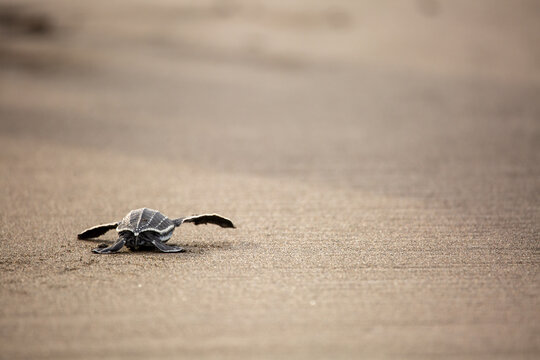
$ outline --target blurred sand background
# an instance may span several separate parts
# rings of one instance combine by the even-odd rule
[[[0,308],[0,359],[166,359],[189,358],[423,359],[430,358],[538,359],[540,351],[540,3],[536,1],[177,1],[84,1],[52,0],[0,2]],[[113,232],[96,241],[76,241],[76,233],[89,226],[121,219],[129,210],[144,206],[157,209],[172,217],[215,211],[234,220],[239,229],[183,225],[170,242],[188,248],[182,255],[148,252],[98,256],[89,251],[99,243],[115,241]]]

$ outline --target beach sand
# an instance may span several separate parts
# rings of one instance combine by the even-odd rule
[[[337,2],[309,1],[280,2],[66,1],[0,3],[0,279],[0,359],[155,359],[202,358],[385,359],[469,358],[480,359],[537,359],[540,355],[540,50],[538,43],[540,8],[536,1],[470,1]],[[218,213],[234,220],[236,229],[186,224],[177,229],[170,243],[187,248],[180,254],[123,251],[113,255],[94,255],[90,249],[116,239],[115,231],[93,241],[76,240],[77,233],[91,226],[121,219],[130,209],[152,207],[172,218],[207,212]]]

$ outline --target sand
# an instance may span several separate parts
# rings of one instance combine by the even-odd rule
[[[0,235],[0,359],[166,359],[191,358],[270,359],[424,359],[428,358],[533,359],[540,357],[540,88],[539,7],[535,1],[430,1],[386,2],[237,2],[107,1],[78,2],[54,0],[0,5]],[[172,217],[215,211],[234,220],[237,230],[187,224],[177,229],[171,243],[187,248],[187,253],[130,252],[126,248],[116,255],[94,255],[90,249],[117,239],[112,231],[97,241],[77,241],[76,234],[89,226],[121,219],[129,210],[143,206],[157,209]]]

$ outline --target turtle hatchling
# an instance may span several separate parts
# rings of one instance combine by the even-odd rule
[[[175,228],[184,223],[192,223],[196,225],[209,223],[218,225],[224,228],[236,228],[231,220],[216,214],[206,214],[174,219],[170,219],[159,211],[146,208],[141,208],[129,212],[121,221],[92,227],[78,234],[78,239],[87,239],[99,237],[108,231],[114,229],[119,233],[119,238],[117,242],[111,246],[103,248],[98,248],[91,250],[95,253],[100,254],[107,254],[119,251],[124,245],[133,251],[143,249],[152,249],[154,247],[163,252],[183,252],[183,248],[165,244],[171,237]]]

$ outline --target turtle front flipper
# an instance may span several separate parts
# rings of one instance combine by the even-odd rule
[[[120,250],[124,245],[126,241],[126,239],[122,237],[115,243],[115,244],[109,247],[105,248],[98,248],[92,249],[92,252],[98,254],[108,254],[116,252]]]
[[[185,252],[185,249],[181,248],[182,247],[170,246],[165,244],[158,239],[153,239],[152,242],[156,248],[162,252],[170,253],[181,252]]]
[[[203,214],[199,215],[196,215],[184,218],[173,219],[173,223],[176,227],[180,226],[183,222],[188,222],[192,223],[196,225],[205,224],[209,224],[207,223],[218,225],[224,228],[235,228],[235,227],[231,220],[217,214]]]
[[[110,230],[114,229],[118,226],[118,222],[114,223],[104,224],[96,226],[93,227],[85,230],[77,235],[78,240],[79,239],[86,239],[95,238],[100,236],[104,234]]]

